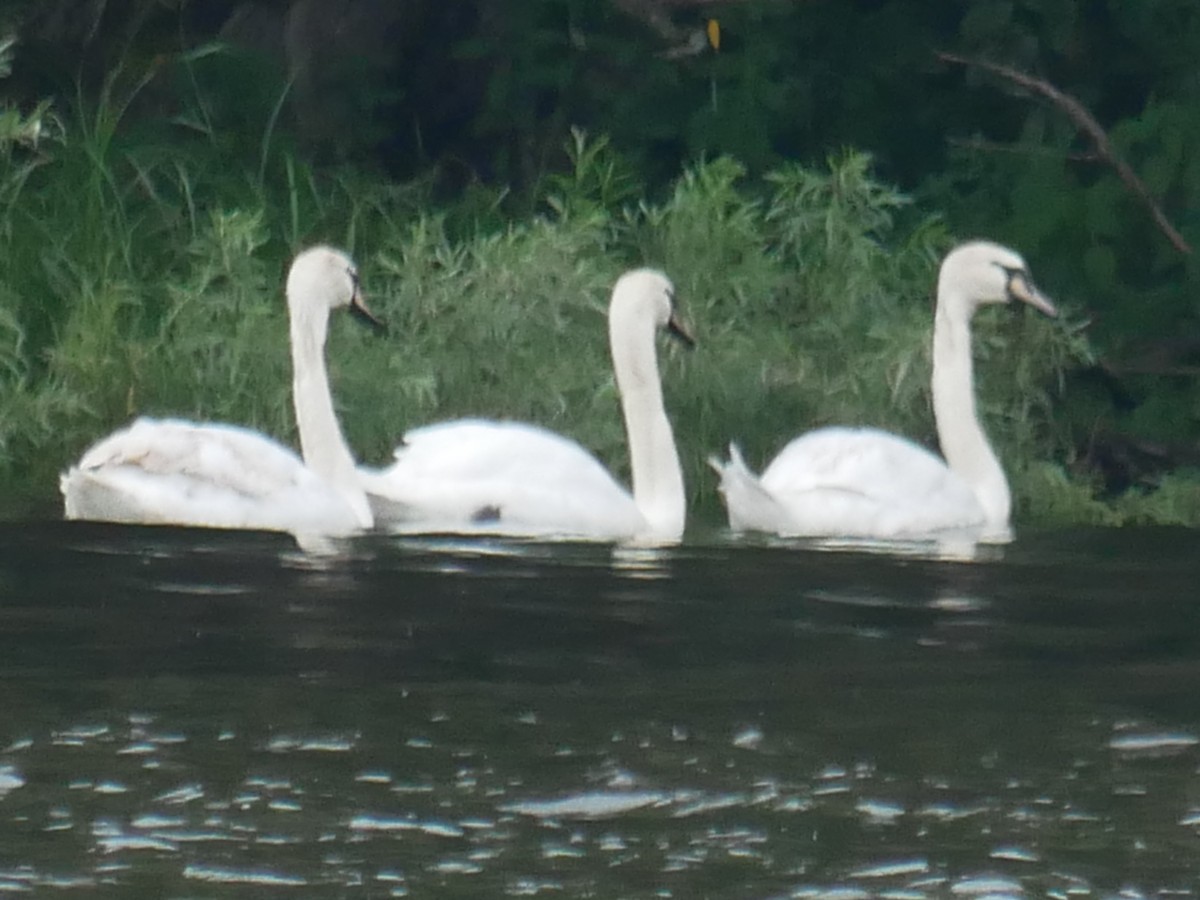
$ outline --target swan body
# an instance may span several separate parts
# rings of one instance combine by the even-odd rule
[[[618,539],[647,529],[647,522],[631,496],[596,458],[577,443],[542,427],[518,422],[467,419],[431,425],[406,432],[394,465],[383,472],[362,471],[362,477],[379,519],[398,531],[495,531],[526,536],[582,535],[604,539]]]
[[[731,529],[763,531],[788,536],[823,536],[880,539],[921,539],[952,533],[995,539],[1008,538],[1011,498],[1004,472],[979,422],[975,404],[969,323],[976,309],[984,303],[1026,302],[1050,316],[1057,315],[1053,304],[1033,286],[1023,259],[1012,250],[987,242],[971,242],[949,252],[940,269],[934,333],[932,389],[936,424],[945,460],[907,439],[873,428],[823,428],[793,439],[758,477],[753,474],[734,445],[728,461],[709,460],[718,474]]]
[[[748,468],[736,446],[730,446],[730,461],[720,464],[721,490],[727,506],[730,526],[735,531],[753,530],[792,536],[842,536],[898,539],[980,527],[985,515],[973,491],[936,455],[911,441],[878,429],[830,427],[811,432],[791,441],[757,478]]]
[[[361,518],[342,494],[319,477],[292,450],[250,429],[224,424],[201,424],[175,419],[142,418],[93,445],[62,479],[66,518],[142,524],[180,524],[220,528],[239,528],[342,535],[364,527]]]
[[[373,526],[373,518],[333,408],[323,354],[330,310],[345,306],[374,322],[363,303],[353,262],[342,252],[318,245],[297,255],[290,270],[287,285],[293,367],[293,398],[305,461],[284,445],[250,429],[226,424],[143,418],[95,443],[60,479],[66,518],[132,523],[287,531],[299,534],[341,536]]]
[[[670,424],[664,409],[654,341],[657,330],[664,327],[691,342],[674,314],[672,283],[659,272],[644,269],[625,273],[615,285],[609,311],[610,345],[630,450],[633,491],[625,490],[591,453],[574,441],[537,426],[515,422],[466,419],[431,425],[407,432],[391,466],[382,470],[361,469],[359,474],[380,523],[397,532],[459,532],[608,540],[639,539],[673,541],[681,538],[685,521],[685,496],[682,473]]]

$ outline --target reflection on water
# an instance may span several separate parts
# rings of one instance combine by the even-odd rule
[[[1181,532],[1034,535],[970,560],[712,540],[675,549],[551,546],[494,540],[364,538],[313,557],[282,536],[50,523],[0,526],[0,895],[56,891],[156,896],[570,896],[871,898],[1193,896],[1200,880],[1200,620],[1193,536]]]

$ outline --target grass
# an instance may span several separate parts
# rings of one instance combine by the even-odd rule
[[[81,119],[50,152],[2,133],[0,295],[0,490],[54,500],[59,472],[93,440],[141,413],[240,422],[294,443],[282,279],[290,255],[301,246],[321,239],[355,252],[372,305],[391,324],[391,337],[374,336],[342,317],[333,324],[328,352],[337,400],[349,440],[364,461],[383,462],[406,427],[467,414],[535,421],[581,440],[619,473],[627,474],[625,442],[608,357],[604,314],[609,288],[621,270],[641,263],[662,267],[674,280],[700,343],[693,353],[662,344],[664,383],[695,509],[716,516],[715,482],[703,460],[736,438],[757,465],[802,430],[827,424],[873,424],[934,445],[928,386],[932,291],[938,258],[954,242],[941,221],[872,177],[867,157],[845,152],[820,169],[791,166],[753,183],[730,158],[690,167],[660,201],[644,200],[606,144],[574,135],[564,174],[547,179],[541,214],[505,221],[503,193],[476,187],[455,204],[434,208],[428,184],[396,186],[360,172],[317,172],[296,159],[270,128],[253,160],[232,166],[211,142],[126,142],[116,113],[102,111]],[[1067,372],[1089,359],[1089,347],[1068,313],[1064,323],[995,309],[980,315],[976,346],[982,410],[1014,483],[1018,524],[1147,523],[1200,524],[1200,481],[1184,473],[1169,477],[1158,489],[1112,500],[1099,499],[1086,474],[1074,474],[1071,436],[1057,419]],[[1046,284],[1048,291],[1071,306],[1069,287]]]

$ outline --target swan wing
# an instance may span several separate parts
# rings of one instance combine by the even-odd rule
[[[357,518],[347,502],[304,464],[292,450],[252,430],[224,424],[198,424],[176,419],[140,419],[94,444],[61,479],[67,518],[150,524],[171,524],[228,528],[250,528],[324,534],[346,534],[357,529]]]
[[[788,444],[769,465],[760,478],[761,487],[787,512],[789,529],[775,529],[790,534],[888,538],[911,538],[983,525],[984,513],[972,490],[939,457],[914,442],[880,430],[868,428],[825,428],[800,436]]]
[[[577,443],[541,427],[520,423],[469,419],[426,426],[407,432],[391,466],[381,470],[359,469],[380,525],[399,531],[476,531],[533,536],[573,536],[613,538],[637,534],[646,525],[631,496],[595,457]]]

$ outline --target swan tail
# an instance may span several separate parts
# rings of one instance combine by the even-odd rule
[[[376,522],[401,521],[408,521],[420,517],[416,507],[397,496],[393,486],[389,482],[384,471],[358,467],[358,484],[365,492],[373,516]]]
[[[69,520],[86,520],[141,524],[155,524],[164,520],[157,510],[146,506],[139,498],[112,481],[104,471],[94,471],[78,466],[69,469],[60,476],[60,488],[63,498],[63,516]]]
[[[64,517],[68,519],[78,518],[77,503],[77,494],[80,475],[78,468],[73,467],[60,474],[59,483],[60,490],[64,503]]]
[[[740,449],[736,443],[731,442],[728,446],[729,460],[721,460],[715,453],[707,457],[707,464],[719,475],[723,475],[727,469],[736,467],[749,472],[742,455]]]
[[[383,495],[368,492],[368,501],[375,521],[382,523],[409,523],[419,521],[422,517],[420,512],[416,507]]]
[[[770,531],[779,531],[787,516],[776,499],[764,488],[758,478],[747,465],[738,446],[732,442],[729,446],[729,460],[723,461],[715,456],[709,457],[708,463],[719,476],[718,489],[724,499],[728,514],[730,528],[735,531],[755,530]]]

